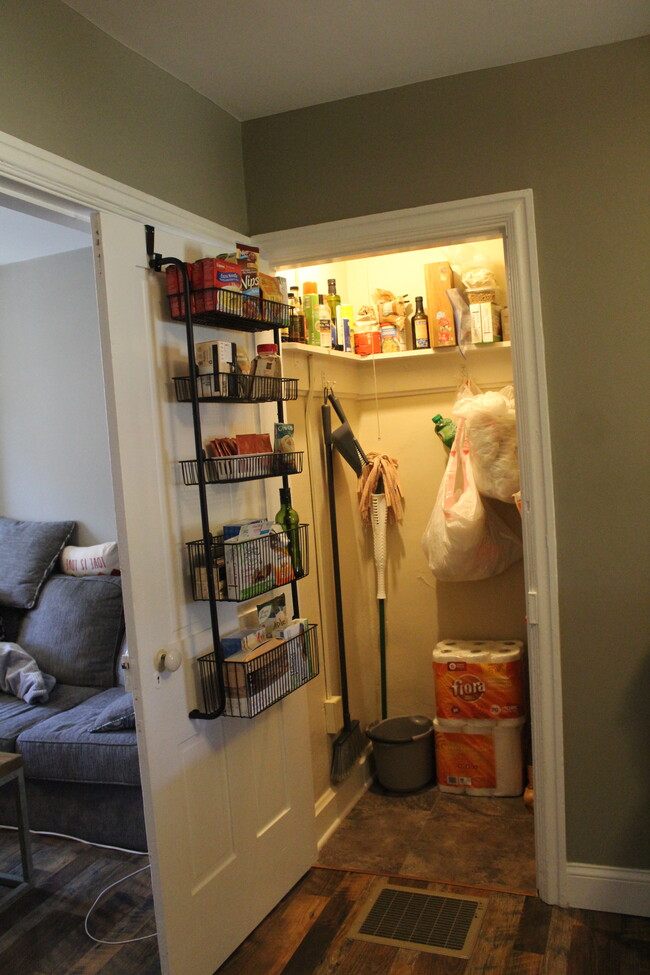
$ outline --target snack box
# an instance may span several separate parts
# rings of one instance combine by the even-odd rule
[[[241,651],[228,658],[223,665],[224,683],[227,697],[234,713],[246,716],[251,716],[287,694],[292,687],[288,676],[289,662],[284,641],[271,639],[253,651]]]
[[[238,541],[242,541],[260,536],[261,535],[268,534],[272,523],[264,518],[252,518],[248,519],[241,519],[224,523],[223,528],[223,533],[224,541],[237,539]]]
[[[182,274],[176,266],[171,265],[166,268],[166,291],[169,298],[169,305],[172,318],[178,319],[185,317],[185,306],[184,283]],[[191,293],[190,300],[190,309],[193,314],[196,310],[196,306],[195,295]]]
[[[256,649],[267,640],[264,627],[258,627],[256,628],[243,628],[227,634],[222,634],[220,639],[223,655],[226,659],[235,654],[247,654]]]

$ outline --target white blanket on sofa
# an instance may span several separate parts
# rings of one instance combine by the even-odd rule
[[[0,642],[0,690],[11,694],[22,699],[27,703],[32,704],[45,703],[56,682],[53,676],[41,672],[34,658],[30,655],[17,644],[8,642]]]

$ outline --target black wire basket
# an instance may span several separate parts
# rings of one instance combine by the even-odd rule
[[[204,401],[239,402],[271,402],[295,400],[298,396],[298,380],[289,378],[247,375],[243,373],[210,373],[196,376],[198,398]],[[173,377],[177,402],[190,402],[192,397],[190,377]]]
[[[270,707],[317,676],[319,672],[319,655],[317,625],[313,623],[300,634],[266,651],[263,644],[253,658],[246,661],[233,661],[227,658],[223,661],[222,668],[225,690],[225,714],[232,717],[251,718]],[[197,658],[205,711],[210,714],[219,709],[218,659],[215,651]]]
[[[224,536],[213,536],[211,540],[210,562],[216,599],[222,601],[241,602],[305,577],[309,571],[309,536],[307,524],[302,524],[289,531],[276,531],[243,541],[224,540]],[[202,539],[187,543],[193,600],[200,601],[209,599],[208,584],[204,543]]]
[[[211,326],[236,328],[241,331],[259,331],[275,328],[288,328],[293,310],[291,306],[264,298],[260,296],[249,295],[223,288],[191,288],[190,305],[193,323]],[[170,313],[172,320],[185,321],[185,296],[183,292],[177,293],[168,294]]]
[[[269,477],[301,473],[303,469],[303,451],[282,453],[276,452],[272,453],[246,454],[214,458],[204,458],[203,463],[203,473],[206,484],[229,483],[261,479]],[[184,485],[198,485],[198,464],[196,460],[180,461]]]

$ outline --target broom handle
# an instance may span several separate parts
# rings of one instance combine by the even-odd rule
[[[332,551],[338,644],[342,708],[343,712],[344,728],[349,728],[351,721],[349,706],[342,599],[335,500],[334,486],[333,449],[331,437],[331,412],[329,406],[324,403],[321,408],[324,439],[326,452],[326,463]]]

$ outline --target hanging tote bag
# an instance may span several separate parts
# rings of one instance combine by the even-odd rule
[[[434,507],[422,540],[423,549],[433,574],[439,581],[475,581],[497,575],[524,556],[521,541],[492,509],[484,504],[475,483],[464,419],[460,418],[456,435]]]

